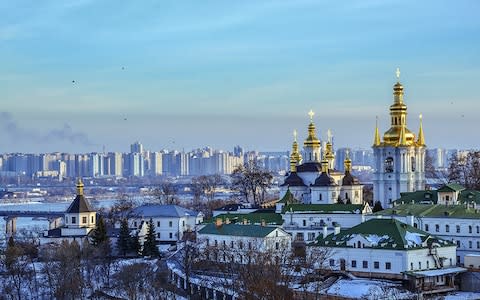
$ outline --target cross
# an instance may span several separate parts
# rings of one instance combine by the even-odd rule
[[[310,115],[310,120],[313,121],[313,117],[315,114],[312,109],[308,112],[309,117]]]
[[[327,136],[328,142],[332,143],[331,142],[332,134],[330,129],[328,129],[327,132]]]
[[[396,70],[396,75],[398,81],[400,77],[400,70],[398,67]]]
[[[421,121],[423,117],[421,113],[419,116],[419,117]]]
[[[297,132],[295,129],[293,132],[294,138],[295,143],[297,140]]]
[[[349,158],[349,150],[347,147],[346,152],[346,158]]]

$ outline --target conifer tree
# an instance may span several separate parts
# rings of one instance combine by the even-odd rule
[[[159,251],[156,245],[155,230],[155,226],[152,219],[149,220],[147,227],[147,233],[146,238],[143,245],[142,255],[145,256],[159,257]]]
[[[136,235],[131,236],[129,242],[129,248],[136,256],[139,255],[141,248],[141,246],[139,240],[138,234],[134,234]]]
[[[128,221],[125,217],[121,222],[119,236],[117,243],[117,247],[120,254],[124,256],[131,250],[131,238],[128,225]]]
[[[373,213],[383,210],[383,208],[380,202],[381,201],[376,201],[374,206],[372,210]]]
[[[106,227],[103,217],[99,216],[97,223],[92,235],[91,241],[94,246],[98,246],[105,243],[105,242],[109,242],[108,239]]]

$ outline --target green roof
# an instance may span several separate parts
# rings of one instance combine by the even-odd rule
[[[283,220],[281,214],[273,213],[253,213],[245,214],[235,213],[231,213],[221,214],[214,217],[204,223],[210,223],[215,222],[216,219],[221,218],[225,224],[227,217],[231,223],[242,223],[245,218],[249,224],[261,224],[263,220],[268,225],[282,225],[284,221]]]
[[[449,206],[438,204],[402,204],[394,207],[377,212],[375,215],[389,216],[393,215],[406,216],[428,217],[451,218],[467,218],[480,219],[480,212],[472,207],[465,207],[465,204],[459,205],[447,205]]]
[[[438,189],[438,191],[443,192],[453,191],[457,192],[460,191],[465,190],[465,187],[459,184],[453,183],[448,183],[450,184],[446,184]]]
[[[361,213],[363,211],[365,204],[291,204],[285,206],[282,211],[282,213],[291,211],[298,212],[306,212],[329,213],[338,213],[342,214],[349,213],[357,213],[357,212]]]
[[[438,192],[450,192],[455,191],[451,188],[445,186],[440,189],[436,190],[427,190],[411,192],[405,192],[401,193],[401,197],[395,201],[395,204],[406,204],[426,202],[430,202],[436,204],[438,200]],[[480,191],[475,190],[471,190],[461,189],[458,195],[458,202],[463,203],[475,202],[476,204],[480,204]]]
[[[271,226],[250,225],[230,224],[224,224],[217,227],[214,223],[208,224],[197,232],[200,234],[205,234],[222,235],[235,236],[258,237],[265,237],[279,227]]]
[[[290,189],[287,189],[286,193],[285,194],[277,203],[283,203],[287,204],[300,203],[300,201],[296,199],[292,193],[291,194]]]
[[[411,249],[426,248],[428,244],[433,244],[438,247],[450,246],[454,245],[452,242],[439,238],[395,219],[371,219],[356,226],[336,234],[330,234],[324,239],[320,236],[315,244],[318,245],[332,247],[353,247],[347,246],[347,242],[356,237],[360,236],[371,243],[371,248],[388,249]]]

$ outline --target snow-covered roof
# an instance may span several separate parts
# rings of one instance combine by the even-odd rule
[[[466,268],[458,267],[452,267],[454,268],[436,269],[432,270],[418,271],[413,272],[411,271],[406,273],[413,275],[417,277],[428,277],[439,276],[448,274],[466,272],[467,270]]]
[[[147,204],[149,205],[144,205],[137,207],[132,210],[132,214],[141,217],[145,218],[168,217],[179,217],[190,216],[195,217],[199,215],[199,212],[187,209],[177,205],[167,205],[151,204]]]

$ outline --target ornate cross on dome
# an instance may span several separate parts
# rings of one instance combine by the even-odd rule
[[[313,121],[313,117],[315,114],[312,109],[308,112],[308,114],[310,117],[310,121]]]
[[[327,132],[327,138],[328,142],[330,142],[331,144],[332,140],[332,134],[330,129],[328,129]]]
[[[297,131],[295,130],[293,132],[294,140],[296,143],[297,139]]]
[[[396,70],[396,75],[398,81],[400,77],[400,70],[398,67]]]

